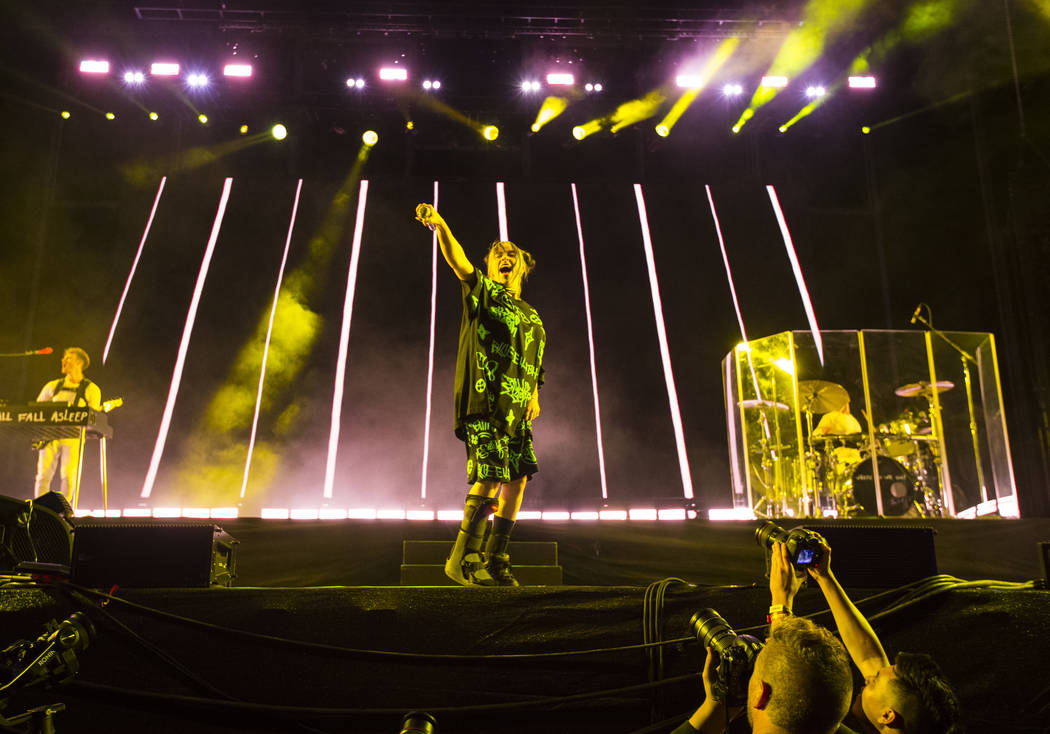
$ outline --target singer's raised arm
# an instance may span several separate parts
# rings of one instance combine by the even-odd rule
[[[432,230],[436,232],[443,257],[459,279],[465,281],[474,273],[475,269],[443,218],[431,204],[419,203],[416,208],[416,219]]]

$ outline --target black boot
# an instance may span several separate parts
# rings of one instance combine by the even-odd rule
[[[477,495],[467,494],[463,520],[455,543],[445,564],[445,574],[455,582],[465,586],[477,585],[484,586],[494,586],[498,584],[487,571],[481,551],[489,514],[494,511],[498,500]]]
[[[509,537],[516,523],[496,515],[493,522],[492,530],[488,538],[485,551],[486,568],[489,574],[499,586],[520,586],[518,582],[511,571],[511,566],[508,551]]]

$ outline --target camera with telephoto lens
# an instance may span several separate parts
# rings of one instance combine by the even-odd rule
[[[808,568],[821,567],[825,557],[825,541],[818,533],[804,528],[795,528],[788,531],[771,521],[767,521],[756,530],[756,542],[765,548],[766,554],[767,576],[769,572],[769,564],[773,543],[778,542],[786,546],[790,562],[796,569],[803,571]]]
[[[716,700],[730,707],[746,705],[748,685],[756,659],[763,646],[761,641],[749,635],[738,635],[714,609],[706,608],[693,615],[690,621],[690,626],[699,641],[714,652],[717,666],[715,678],[712,683],[712,692]]]

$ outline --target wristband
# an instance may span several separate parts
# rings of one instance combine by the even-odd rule
[[[770,605],[767,615],[767,623],[772,623],[775,617],[784,616],[790,616],[792,611],[785,605],[780,604]]]

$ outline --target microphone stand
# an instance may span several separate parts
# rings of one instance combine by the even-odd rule
[[[969,425],[980,493],[982,502],[988,502],[988,494],[985,482],[978,437],[973,398],[971,375],[969,366],[971,362],[979,367],[977,360],[968,352],[935,327],[925,318],[921,314],[917,314],[916,319],[924,324],[930,332],[934,334],[956,351],[960,355],[964,378],[968,409]]]

